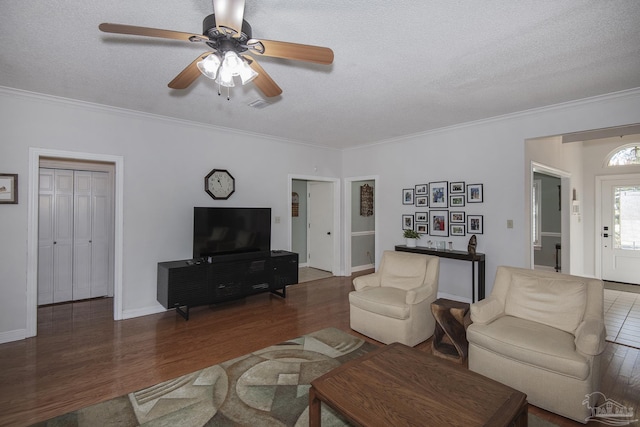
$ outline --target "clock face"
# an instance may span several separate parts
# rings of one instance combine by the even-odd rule
[[[227,199],[235,192],[235,180],[231,174],[227,170],[213,169],[205,178],[205,190],[213,199]]]

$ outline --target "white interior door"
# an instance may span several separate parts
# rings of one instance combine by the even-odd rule
[[[625,178],[601,181],[601,215],[602,221],[600,233],[601,238],[602,270],[602,279],[612,281],[627,283],[640,284],[640,175],[630,175],[629,178]]]
[[[88,299],[91,294],[92,223],[91,222],[92,201],[91,178],[92,172],[88,171],[74,171],[74,233],[73,268],[73,300]]]
[[[333,184],[326,182],[308,182],[308,265],[311,267],[331,272],[333,272],[333,240],[334,236],[333,211]]]
[[[110,286],[111,281],[109,277],[110,267],[109,257],[110,239],[112,233],[111,182],[109,178],[109,174],[105,172],[92,172],[92,228],[91,245],[92,249],[91,270],[91,298],[103,296],[113,296],[113,291]]]

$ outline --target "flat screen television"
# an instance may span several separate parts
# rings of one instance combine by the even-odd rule
[[[236,258],[237,259],[264,256],[270,254],[271,230],[271,208],[246,208],[194,207],[193,247],[193,259],[212,257],[218,259]]]

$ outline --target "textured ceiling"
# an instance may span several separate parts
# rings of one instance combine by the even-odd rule
[[[317,0],[246,0],[245,19],[252,25],[254,37],[331,47],[335,53],[334,64],[325,66],[264,57],[258,61],[283,90],[282,96],[266,99],[273,104],[258,110],[247,105],[263,96],[252,84],[231,89],[231,100],[218,96],[214,82],[201,76],[188,90],[170,90],[166,84],[207,48],[202,44],[102,33],[97,29],[100,22],[107,22],[202,33],[202,19],[213,11],[211,0],[100,0],[1,0],[0,5],[0,86],[13,88],[194,121],[316,145],[344,148],[362,145],[490,117],[640,87],[640,0],[587,1],[583,0],[463,0],[459,1]]]

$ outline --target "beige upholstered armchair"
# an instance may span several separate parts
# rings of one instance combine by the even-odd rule
[[[353,282],[355,290],[349,294],[350,310],[350,325],[352,329],[383,343],[399,342],[412,347],[427,339],[434,334],[435,321],[431,313],[430,305],[436,298],[438,289],[439,269],[439,257],[404,252],[384,251],[378,272],[355,278]]]
[[[605,333],[603,309],[603,283],[599,280],[551,272],[545,272],[509,267],[498,267],[493,289],[490,297],[471,305],[471,324],[466,331],[469,344],[469,369],[508,385],[527,394],[528,403],[583,423],[590,414],[588,406],[584,404],[585,396],[600,390],[600,358],[605,346]]]

